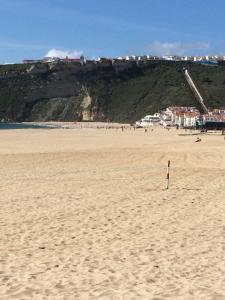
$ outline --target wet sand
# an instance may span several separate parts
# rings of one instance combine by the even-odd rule
[[[47,299],[56,300],[93,299],[110,300],[124,299],[185,300],[200,299],[220,300],[225,299],[225,141],[222,135],[203,135],[201,143],[195,143],[196,136],[177,136],[182,131],[158,129],[146,133],[142,130],[98,129],[78,129],[59,129],[47,130],[33,129],[0,131],[0,292],[0,299]],[[171,159],[171,176],[170,189],[165,191],[167,159]]]

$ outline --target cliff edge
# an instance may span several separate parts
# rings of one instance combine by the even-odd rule
[[[148,61],[144,63],[127,62],[103,63],[95,63],[90,61],[83,65],[79,63],[49,63],[6,65],[0,66],[0,119],[8,121],[48,121],[52,120],[59,121],[102,121],[109,120],[119,122],[133,122],[145,115],[173,105],[186,106],[199,106],[195,99],[184,77],[183,68],[187,68],[205,100],[207,107],[225,107],[225,66],[222,62],[217,66],[210,67],[188,62],[162,61]]]

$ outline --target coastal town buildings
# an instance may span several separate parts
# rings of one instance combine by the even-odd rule
[[[171,119],[172,124],[181,127],[192,127],[196,126],[196,123],[198,119],[200,114],[199,110],[196,109],[196,107],[168,107],[164,113],[167,117],[168,115]]]
[[[217,56],[218,55],[210,56],[209,55],[203,56],[189,56],[167,55],[160,56],[154,55],[127,55],[125,56],[120,56],[116,58],[100,57],[93,59],[93,61],[98,62],[105,62],[106,60],[111,62],[112,64],[114,60],[127,61],[137,62],[158,61],[184,61],[189,62],[187,61],[198,63],[210,64],[215,64],[222,61],[225,61],[225,55]],[[41,59],[25,59],[21,62],[26,64],[31,63],[49,63],[58,62],[60,61],[70,63],[77,62],[83,64],[87,61],[86,60],[83,55],[79,58],[71,58],[67,56],[67,57],[63,58],[55,57],[45,57]]]
[[[164,121],[166,122],[162,123],[164,124],[168,123],[173,126],[177,126],[181,128],[195,128],[199,125],[203,125],[207,122],[225,122],[225,109],[215,109],[211,110],[208,114],[201,114],[199,110],[195,107],[177,107],[173,106],[175,107],[169,107],[165,110],[162,113],[162,120],[168,120],[169,122]]]

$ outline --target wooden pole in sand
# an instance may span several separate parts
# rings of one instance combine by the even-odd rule
[[[169,185],[170,173],[170,160],[168,161],[167,170],[167,176],[166,177],[167,181],[166,185],[166,189],[169,189]]]

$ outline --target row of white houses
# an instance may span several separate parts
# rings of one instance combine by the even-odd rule
[[[208,121],[219,122],[225,122],[225,110],[221,109],[216,109],[212,110],[209,114],[200,114],[200,112],[194,107],[169,107],[165,110],[164,115],[166,119],[166,116],[169,120],[170,118],[171,125],[174,125],[185,128],[193,128]]]
[[[196,127],[197,121],[199,120],[200,116],[200,112],[194,107],[168,107],[164,113],[165,116],[168,116],[168,120],[169,118],[171,121],[171,125],[176,125],[180,127]]]
[[[140,55],[142,56],[134,55],[125,55],[127,56],[122,56],[115,58],[98,57],[98,58],[92,60],[93,62],[110,61],[112,62],[116,60],[125,61],[134,61],[139,62],[143,61],[156,60],[179,61],[183,61],[202,62],[212,62],[225,61],[225,56],[210,55],[204,56],[189,56],[167,55],[160,56],[152,55]],[[86,60],[83,55],[79,58],[71,58],[67,57],[63,58],[55,57],[45,57],[41,59],[31,60],[33,59],[24,60],[21,62],[26,63],[47,63],[63,61],[64,62],[77,62],[84,63],[87,61]]]
[[[129,55],[122,57],[120,57],[116,58],[120,60],[137,61],[155,60],[159,60],[178,61],[190,61],[194,62],[211,61],[225,61],[225,56],[223,55],[220,56],[216,55],[196,56],[188,56],[168,55],[159,56],[151,55],[144,55],[140,56],[134,55]]]

